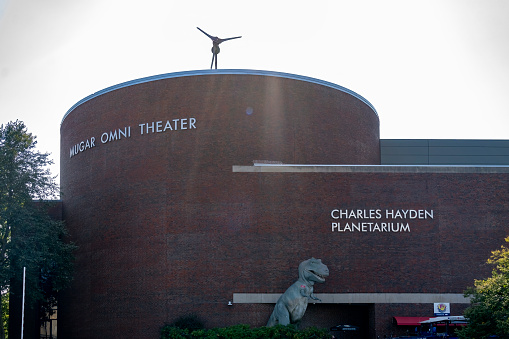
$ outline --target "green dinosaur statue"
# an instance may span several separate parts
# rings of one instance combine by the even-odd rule
[[[300,263],[299,268],[299,279],[286,290],[278,300],[266,326],[273,326],[277,324],[285,325],[292,324],[298,325],[306,311],[309,299],[322,301],[313,295],[313,286],[316,282],[321,283],[325,282],[325,277],[329,277],[329,271],[326,265],[322,263],[321,259],[311,258]]]

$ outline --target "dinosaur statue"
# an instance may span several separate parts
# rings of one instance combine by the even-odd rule
[[[321,259],[311,258],[300,263],[299,268],[299,279],[286,290],[278,300],[267,324],[268,327],[278,324],[284,325],[293,324],[298,325],[303,317],[307,307],[309,299],[322,301],[313,295],[313,286],[316,282],[321,283],[325,282],[325,277],[329,277],[329,271],[326,265],[322,263]]]

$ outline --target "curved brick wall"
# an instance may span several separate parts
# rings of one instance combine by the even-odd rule
[[[131,138],[138,144],[129,146],[145,148],[144,141],[151,143],[155,140],[142,140],[140,123],[146,123],[144,134],[157,132],[157,126],[151,123],[161,121],[159,132],[173,143],[184,142],[176,151],[188,152],[189,144],[199,142],[199,148],[210,155],[207,161],[226,164],[252,164],[252,160],[269,160],[303,164],[379,164],[379,119],[373,107],[362,97],[345,88],[315,79],[271,72],[241,71],[237,74],[203,71],[198,73],[191,72],[172,74],[138,80],[112,87],[83,100],[67,113],[62,124],[62,159],[69,158],[70,147],[95,136],[95,147],[103,143],[98,140],[102,133],[131,126]],[[165,129],[167,120],[193,118],[198,121],[193,127],[189,120]],[[196,133],[169,133],[173,130],[192,129],[196,126]],[[88,149],[85,142],[81,148]]]
[[[113,337],[121,333],[130,333],[140,337],[155,337],[160,326],[198,305],[207,312],[224,305],[234,291],[229,270],[238,265],[237,280],[242,274],[242,263],[229,261],[223,237],[252,221],[253,203],[242,198],[243,179],[232,175],[232,165],[252,165],[254,159],[306,164],[379,164],[379,122],[377,114],[367,101],[351,91],[319,80],[278,73],[243,71],[232,72],[204,71],[199,76],[193,73],[173,74],[138,80],[110,88],[82,100],[65,115],[61,127],[61,182],[64,216],[73,239],[80,246],[76,256],[76,275],[72,289],[63,297],[59,312],[59,335],[72,338]],[[258,258],[243,258],[251,265],[264,259],[267,253],[260,253]]]
[[[250,191],[244,192],[244,178],[232,175],[232,165],[252,165],[254,159],[306,164],[379,164],[379,118],[368,102],[348,90],[312,79],[274,73],[259,74],[248,71],[230,74],[212,71],[196,75],[189,73],[144,79],[105,90],[85,99],[66,114],[61,126],[61,183],[64,218],[79,249],[76,254],[76,273],[72,289],[63,296],[59,312],[59,336],[73,338],[114,337],[128,333],[137,338],[155,338],[160,326],[187,312],[197,309],[212,314],[211,321],[218,325],[225,319],[226,303],[237,289],[241,288],[246,266],[260,265],[268,254],[263,251],[230,261],[231,250],[242,251],[243,246],[259,247],[258,240],[244,240],[229,247],[228,236],[239,233],[249,224],[260,232],[268,226],[254,218],[256,200],[265,198],[255,185],[248,185]],[[241,318],[246,319],[250,313],[246,310]],[[233,324],[240,320],[227,316]]]

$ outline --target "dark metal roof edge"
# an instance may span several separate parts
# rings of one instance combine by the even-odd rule
[[[211,70],[198,70],[169,73],[151,76],[132,80],[108,87],[92,94],[82,99],[73,105],[65,114],[61,123],[62,123],[69,114],[80,105],[92,99],[115,90],[143,83],[160,80],[181,77],[206,75],[223,74],[230,75],[234,74],[243,75],[254,75],[269,76],[285,78],[313,83],[339,90],[352,96],[360,100],[372,109],[376,116],[378,117],[378,113],[372,104],[366,99],[357,93],[342,86],[333,83],[310,77],[287,73],[281,72],[259,70],[239,69],[221,69],[217,70],[213,69]]]

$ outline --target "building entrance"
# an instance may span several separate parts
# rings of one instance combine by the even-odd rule
[[[358,330],[352,331],[336,331],[330,332],[338,339],[342,338],[347,339],[359,338],[366,339],[375,337],[374,328],[374,304],[359,304],[355,305],[349,304],[325,304],[318,303],[314,304],[309,304],[306,313],[300,326],[300,328],[311,326],[315,326],[321,328],[329,328],[339,325],[349,325],[358,327]]]

